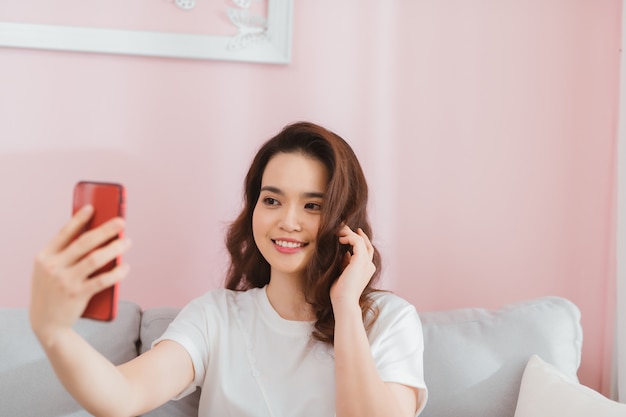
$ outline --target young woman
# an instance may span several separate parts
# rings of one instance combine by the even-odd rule
[[[372,235],[367,215],[367,185],[360,165],[350,146],[336,134],[310,122],[289,125],[262,146],[253,161],[246,178],[244,208],[229,230],[226,238],[231,261],[225,288],[211,291],[187,305],[148,352],[118,368],[105,359],[71,329],[93,294],[127,276],[126,264],[90,280],[85,277],[130,247],[128,239],[116,240],[102,248],[92,251],[124,229],[124,222],[118,218],[73,240],[92,214],[92,207],[82,208],[35,258],[30,316],[32,326],[64,387],[89,411],[98,416],[133,416],[142,414],[175,397],[181,398],[201,386],[199,417],[248,416],[414,416],[422,410],[428,396],[423,377],[423,340],[420,321],[414,307],[394,294],[373,289],[380,272],[380,255],[369,239]]]

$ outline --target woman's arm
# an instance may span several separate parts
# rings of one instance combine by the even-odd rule
[[[403,385],[383,382],[379,375],[374,362],[362,319],[360,306],[358,302],[354,305],[333,305],[335,313],[335,337],[334,342],[336,381],[336,411],[338,417],[354,416],[374,416],[387,417],[414,416],[417,409],[417,390]]]
[[[331,289],[331,298],[335,319],[334,345],[336,380],[336,412],[338,417],[356,416],[403,417],[414,416],[419,404],[420,399],[418,390],[404,385],[384,382],[378,374],[363,322],[359,301],[360,295],[376,269],[372,262],[373,248],[369,239],[360,228],[356,233],[346,226],[340,232],[340,243],[352,245],[353,255],[347,254],[346,267],[338,280]]]
[[[163,341],[142,355],[125,364],[116,367],[107,359],[94,349],[75,332],[71,331],[61,336],[56,344],[46,347],[46,353],[59,379],[67,390],[87,411],[96,416],[136,416],[152,410],[177,395],[193,381],[194,374],[192,362],[186,350],[174,341]]]
[[[58,377],[70,394],[91,413],[100,416],[126,416],[137,415],[166,401],[184,389],[193,379],[193,368],[190,357],[182,347],[173,342],[163,342],[144,355],[120,367],[115,366],[93,348],[72,329],[91,297],[99,291],[118,282],[128,274],[128,266],[120,265],[110,271],[91,278],[87,277],[129,248],[129,240],[116,239],[104,246],[124,229],[123,219],[113,219],[100,227],[76,237],[93,214],[93,208],[86,206],[75,215],[36,257],[33,270],[30,313],[31,325]]]

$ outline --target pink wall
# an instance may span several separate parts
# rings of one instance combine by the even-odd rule
[[[572,0],[374,2],[317,0],[295,2],[292,64],[281,66],[8,49],[0,49],[0,186],[3,204],[0,213],[0,306],[27,306],[31,259],[69,215],[72,185],[79,179],[118,180],[128,186],[128,232],[135,244],[127,258],[134,271],[122,287],[122,296],[146,306],[179,305],[220,284],[226,261],[222,243],[224,229],[239,209],[242,178],[256,147],[288,122],[305,119],[322,123],[346,137],[360,155],[372,189],[372,218],[386,265],[384,285],[397,291],[423,311],[472,306],[492,307],[544,294],[569,297],[582,309],[585,338],[580,378],[586,384],[607,394],[613,322],[615,169],[621,2]],[[12,11],[10,2],[2,2],[0,16]],[[49,11],[67,13],[67,7]]]

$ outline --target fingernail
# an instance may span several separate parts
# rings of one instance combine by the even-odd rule
[[[121,264],[119,267],[118,272],[119,270],[120,275],[124,276],[127,275],[130,269],[130,266],[127,264]]]
[[[125,224],[125,220],[122,218],[120,217],[118,217],[114,219],[114,224],[118,227],[123,228]]]

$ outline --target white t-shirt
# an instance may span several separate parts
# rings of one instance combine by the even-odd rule
[[[192,384],[177,397],[182,398],[195,390],[198,385],[202,388],[198,416],[259,417],[319,417],[335,415],[335,387],[333,347],[312,339],[313,323],[284,320],[271,306],[264,288],[256,288],[243,292],[221,289],[211,291],[188,304],[153,345],[163,340],[172,340],[182,345],[189,353],[195,370],[195,378]],[[421,324],[415,308],[403,299],[390,293],[382,292],[374,295],[380,311],[378,319],[368,334],[374,360],[382,380],[424,389],[426,395],[426,388],[423,376],[423,338]]]

